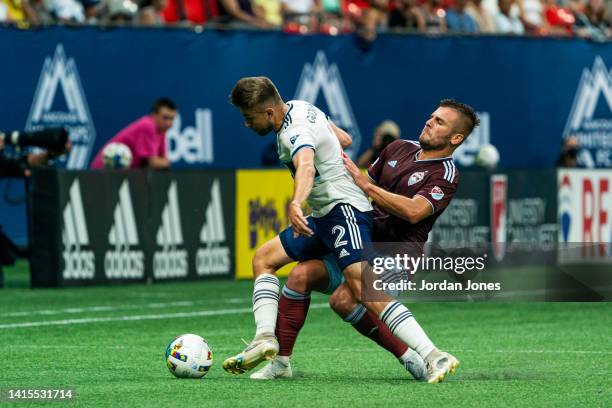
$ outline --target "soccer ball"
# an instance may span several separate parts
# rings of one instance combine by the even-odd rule
[[[475,161],[478,166],[488,169],[492,169],[496,167],[500,159],[499,151],[494,146],[490,144],[485,145],[481,146],[477,153]]]
[[[116,169],[123,168],[130,168],[132,161],[132,153],[130,149],[127,145],[117,142],[112,142],[105,146],[103,153],[103,163],[106,168],[112,168]]]
[[[168,346],[165,354],[166,364],[171,373],[178,378],[201,378],[206,375],[213,363],[212,352],[207,342],[200,336],[193,334],[184,334],[175,338]]]

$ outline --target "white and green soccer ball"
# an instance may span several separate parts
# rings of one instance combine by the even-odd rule
[[[213,363],[212,351],[206,341],[200,336],[193,334],[184,334],[175,338],[168,346],[165,354],[166,364],[171,373],[178,378],[201,378],[206,375]]]
[[[480,147],[476,156],[475,164],[486,169],[492,169],[496,167],[500,159],[500,155],[496,147],[490,144],[487,144]]]
[[[128,168],[131,166],[133,157],[131,150],[126,144],[118,142],[112,142],[104,147],[103,154],[103,161],[105,168],[117,169]]]

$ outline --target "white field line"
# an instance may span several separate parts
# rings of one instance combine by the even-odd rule
[[[478,350],[452,349],[453,353],[471,353],[494,354],[555,354],[564,353],[568,354],[603,355],[611,355],[612,351],[582,350],[522,350],[518,349],[514,350]],[[33,348],[42,349],[129,349],[133,349],[135,346],[113,345],[99,345],[95,344],[89,345],[40,345],[20,344],[19,347],[23,349]],[[380,349],[373,345],[369,348],[351,348],[351,352],[364,353],[379,353]],[[317,348],[317,352],[328,352],[330,353],[345,352],[347,349],[323,347]],[[160,349],[156,346],[148,346],[144,349]],[[216,351],[221,351],[225,349],[215,348]]]
[[[21,317],[41,315],[74,314],[94,312],[106,312],[136,309],[155,309],[169,307],[192,306],[200,305],[208,303],[226,303],[231,304],[252,302],[252,298],[230,298],[221,300],[209,301],[187,301],[144,303],[123,304],[110,306],[94,306],[78,308],[66,308],[58,309],[38,310],[1,313],[0,317]]]
[[[201,317],[209,316],[230,315],[248,313],[252,313],[252,308],[210,310],[188,312],[157,314],[148,314],[125,316],[99,317],[47,321],[25,322],[6,324],[0,324],[0,330],[19,328],[37,327],[46,326],[61,326],[81,324],[128,321],[157,320],[176,318]],[[319,303],[315,304],[311,304],[309,308],[323,308],[328,307],[328,303]]]

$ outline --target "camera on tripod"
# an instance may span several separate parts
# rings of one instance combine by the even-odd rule
[[[51,151],[60,152],[65,151],[68,138],[68,131],[62,127],[58,127],[56,128],[47,128],[35,131],[17,131],[17,130],[6,133],[0,132],[0,140],[4,141],[4,144],[8,146],[25,147],[37,147]]]

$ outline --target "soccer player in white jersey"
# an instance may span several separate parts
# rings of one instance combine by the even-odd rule
[[[265,77],[249,77],[240,79],[232,90],[229,101],[242,112],[246,126],[262,136],[274,131],[277,136],[279,158],[290,170],[294,178],[294,193],[287,212],[292,225],[257,250],[253,260],[254,285],[253,304],[256,326],[255,337],[244,351],[223,361],[223,368],[230,373],[239,374],[250,370],[266,359],[271,360],[277,355],[279,347],[275,332],[280,286],[275,274],[278,269],[291,262],[318,259],[331,252],[356,299],[361,299],[361,267],[363,243],[371,241],[372,209],[367,197],[357,185],[344,167],[341,148],[342,131],[330,122],[318,108],[304,101],[284,102],[271,80]],[[385,323],[391,321],[398,337],[413,349],[427,351],[421,355],[433,370],[427,377],[437,378],[456,368],[458,361],[447,353],[438,351],[405,306],[389,298],[378,302],[364,302],[364,306],[381,317],[386,311]],[[312,216],[305,218],[301,207],[306,200],[313,211]],[[419,210],[423,212],[431,211],[429,205]]]

